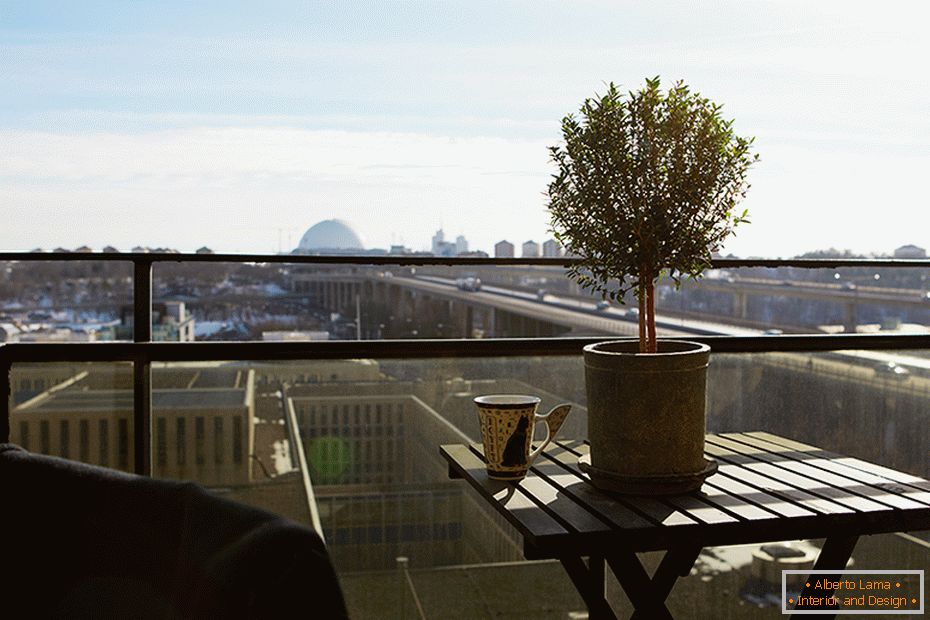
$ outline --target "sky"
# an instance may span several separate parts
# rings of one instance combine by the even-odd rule
[[[666,85],[680,79],[719,104],[739,135],[753,137],[760,160],[749,173],[751,187],[743,204],[751,218],[722,249],[738,256],[786,257],[830,247],[880,255],[908,242],[930,249],[930,201],[925,190],[930,169],[930,38],[925,35],[930,6],[923,2],[622,2],[618,1],[428,2],[58,2],[0,0],[0,250],[115,245],[262,253],[293,249],[306,229],[325,218],[349,221],[370,249],[402,244],[421,251],[440,227],[448,240],[464,234],[472,248],[491,252],[494,242],[550,238],[545,192],[554,169],[546,148],[560,141],[560,119],[613,82],[630,91],[658,74]]]

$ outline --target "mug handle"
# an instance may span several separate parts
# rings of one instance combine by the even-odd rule
[[[561,404],[556,406],[546,414],[540,414],[536,413],[534,416],[534,422],[545,422],[547,433],[545,441],[538,447],[529,454],[527,460],[529,466],[542,451],[554,438],[571,409],[571,404]]]

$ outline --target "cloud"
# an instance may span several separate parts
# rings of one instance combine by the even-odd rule
[[[157,131],[134,134],[102,133],[59,134],[17,131],[0,131],[0,140],[6,146],[0,154],[0,168],[7,180],[79,183],[135,183],[147,180],[187,182],[272,178],[360,182],[372,181],[419,185],[440,182],[454,186],[470,184],[487,174],[536,175],[543,173],[546,160],[545,143],[533,141],[519,141],[496,138],[457,138],[406,133],[321,131],[284,127],[208,127]],[[515,161],[524,167],[515,169]]]
[[[463,233],[484,247],[516,228],[522,236],[542,236],[545,218],[540,199],[549,175],[546,147],[544,142],[481,137],[467,138],[407,133],[327,131],[268,126],[264,127],[206,127],[131,133],[56,133],[0,130],[1,203],[14,224],[0,232],[0,247],[17,248],[28,238],[27,246],[76,245],[60,237],[79,238],[90,245],[153,243],[193,248],[203,244],[232,251],[268,251],[278,228],[301,231],[319,220],[339,216],[354,221],[365,238],[378,247],[387,247],[393,235],[416,247],[423,246],[437,227],[446,225],[451,234]],[[235,224],[236,231],[217,229],[217,213],[225,224]],[[149,242],[152,237],[169,241]]]

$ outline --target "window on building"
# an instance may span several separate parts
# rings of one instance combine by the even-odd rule
[[[243,431],[242,416],[235,416],[233,419],[233,462],[236,464],[241,464],[243,459]]]
[[[90,445],[89,430],[89,420],[84,419],[79,421],[79,460],[83,462],[89,462],[89,449]]]
[[[104,466],[109,466],[109,427],[108,420],[99,420],[99,463]]]
[[[60,420],[59,451],[59,455],[63,458],[70,458],[70,452],[69,448],[70,440],[70,425],[68,420]]]
[[[225,440],[223,430],[223,418],[218,416],[214,418],[214,452],[215,462],[218,466],[223,463],[224,457]]]
[[[156,462],[158,466],[164,467],[167,463],[167,420],[163,417],[156,418]]]
[[[186,418],[178,418],[176,421],[177,448],[176,449],[176,460],[178,465],[182,466],[186,464]]]
[[[205,462],[204,448],[205,438],[205,418],[201,416],[195,417],[195,463],[202,466]]]
[[[46,420],[40,421],[40,452],[44,454],[50,454],[50,423]]]
[[[129,437],[128,420],[122,417],[118,422],[117,453],[117,468],[127,470],[129,466]]]
[[[29,451],[29,426],[28,422],[24,421],[20,421],[19,430],[19,442],[22,448]]]

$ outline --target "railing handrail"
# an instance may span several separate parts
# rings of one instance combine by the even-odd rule
[[[566,266],[579,262],[574,258],[541,258],[449,257],[414,255],[367,255],[238,254],[79,252],[0,252],[0,261],[28,262],[45,261],[119,261],[133,263],[134,343],[8,343],[0,347],[0,442],[10,441],[10,419],[11,369],[13,363],[36,361],[131,361],[133,365],[133,412],[135,456],[134,471],[147,476],[151,471],[151,361],[276,360],[368,358],[497,357],[504,356],[577,355],[585,344],[612,338],[357,341],[268,343],[258,342],[151,343],[152,289],[153,264],[161,262],[206,262],[377,265],[521,265]],[[816,351],[844,349],[907,349],[930,348],[930,335],[869,335],[845,334],[841,335],[697,336],[688,339],[709,343],[716,352]],[[714,259],[710,265],[715,268],[760,267],[837,268],[844,267],[930,267],[930,259]]]
[[[370,266],[387,265],[417,266],[430,265],[454,266],[459,265],[519,266],[524,265],[553,266],[567,266],[578,263],[581,259],[566,257],[516,257],[512,258],[467,256],[450,257],[427,255],[391,255],[387,254],[337,255],[213,253],[209,254],[162,252],[137,253],[124,252],[0,252],[0,261],[23,262],[62,261],[92,261],[157,263],[161,262],[256,263],[329,264]],[[793,267],[810,269],[863,267],[886,268],[930,268],[930,259],[870,258],[794,258],[790,259],[772,258],[716,258],[711,260],[710,267],[716,269],[731,268],[764,267],[768,268]]]
[[[376,359],[422,359],[460,357],[580,356],[583,346],[607,340],[633,340],[633,337],[600,336],[595,337],[457,339],[338,340],[318,341],[110,342],[70,343],[37,342],[0,344],[0,364],[35,362],[140,362],[225,361],[270,361],[371,358]],[[930,334],[817,334],[783,335],[729,336],[690,335],[676,338],[705,343],[716,353],[816,352],[847,350],[901,350],[930,349]]]

